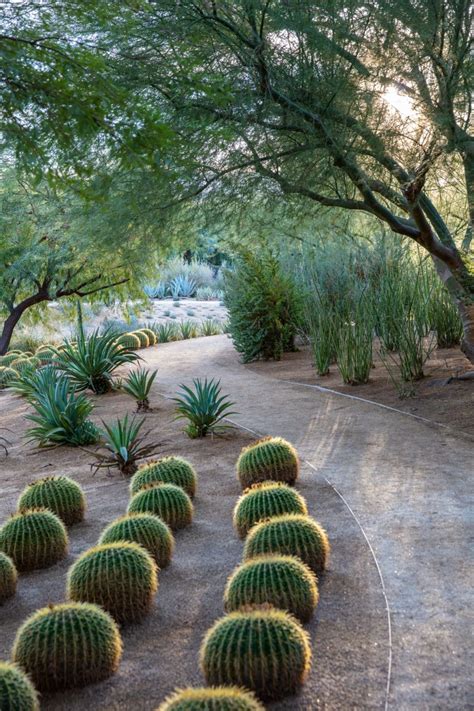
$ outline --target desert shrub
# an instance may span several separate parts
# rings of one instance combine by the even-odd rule
[[[157,484],[147,486],[132,497],[127,509],[127,513],[151,513],[160,517],[171,529],[175,530],[183,528],[192,523],[193,513],[193,506],[190,498],[182,488],[173,484]]]
[[[3,711],[39,711],[40,707],[37,693],[31,682],[24,672],[16,665],[9,662],[0,661],[0,709]]]
[[[336,322],[334,347],[337,366],[344,383],[352,385],[362,384],[368,382],[373,360],[372,349],[374,330],[373,314],[370,294],[364,291],[346,297],[345,302],[340,302],[335,309],[336,313]]]
[[[260,359],[272,359],[279,360],[284,352],[295,350],[294,345],[299,314],[298,298],[293,283],[284,273],[277,259],[268,254],[255,254],[247,253],[238,260],[234,271],[230,271],[226,274],[224,290],[224,301],[229,313],[229,331],[235,347],[245,362]]]
[[[463,330],[463,326],[458,312],[446,288],[438,281],[432,292],[429,307],[429,319],[431,328],[436,332],[436,340],[438,348],[449,348],[458,346],[462,340]]]
[[[297,514],[286,514],[257,524],[251,529],[246,540],[244,550],[244,560],[248,560],[262,555],[277,554],[295,556],[299,558],[315,572],[323,571],[326,566],[330,548],[326,533],[318,523],[311,517]]]
[[[275,607],[290,612],[303,622],[308,621],[313,613],[318,601],[318,591],[316,577],[309,567],[293,556],[285,556],[271,555],[253,559],[237,568],[228,580],[224,596],[224,605],[227,612],[231,612],[254,605],[258,605],[267,603]]]
[[[157,711],[265,711],[263,706],[260,704],[252,693],[243,689],[236,687],[225,687],[224,686],[211,688],[189,688],[176,691],[165,700],[160,706]]]
[[[158,445],[143,443],[149,432],[140,436],[140,431],[144,423],[144,419],[138,420],[134,417],[129,421],[127,414],[123,419],[118,418],[114,424],[110,425],[103,422],[104,431],[103,435],[105,454],[95,451],[94,456],[96,460],[95,471],[102,468],[110,469],[112,467],[118,468],[124,475],[129,476],[136,472],[139,460],[154,453]]]
[[[167,456],[155,461],[150,461],[139,467],[138,471],[134,475],[130,483],[130,491],[133,496],[149,484],[163,483],[170,483],[181,487],[192,499],[195,496],[197,476],[195,471],[191,464],[186,460],[177,456]]]
[[[65,476],[53,476],[39,479],[29,484],[23,491],[18,500],[17,507],[19,512],[35,508],[44,508],[48,509],[58,516],[67,527],[83,520],[86,505],[84,494],[80,486],[73,480]]]
[[[71,688],[98,682],[107,678],[117,671],[122,652],[122,644],[120,634],[117,626],[109,614],[96,605],[80,603],[67,603],[47,606],[35,612],[22,624],[17,633],[12,654],[13,659],[29,676],[39,690],[46,692]]]
[[[17,573],[16,568],[11,558],[0,550],[0,605],[15,594],[17,582]],[[0,703],[0,710],[2,707]]]
[[[160,278],[162,282],[166,283],[168,289],[171,282],[177,278],[183,277],[193,281],[197,287],[212,287],[216,284],[215,273],[213,268],[204,261],[194,260],[189,262],[177,257],[170,260],[160,268]]]
[[[157,374],[156,370],[151,372],[142,368],[138,368],[137,370],[129,372],[122,387],[125,392],[134,397],[137,403],[137,412],[145,412],[149,410],[149,399],[148,397],[152,386]]]
[[[208,685],[233,684],[253,690],[261,699],[278,699],[296,692],[304,680],[309,670],[311,661],[311,652],[308,636],[299,623],[289,613],[271,608],[267,609],[263,608],[245,612],[234,612],[218,620],[207,633],[201,646],[200,659],[204,675]]]
[[[128,514],[113,521],[103,532],[99,540],[99,544],[105,544],[126,541],[139,544],[145,548],[155,560],[160,569],[166,567],[170,562],[174,547],[174,539],[170,528],[159,517],[149,513]]]
[[[113,616],[119,622],[139,622],[150,611],[158,585],[156,562],[142,546],[131,542],[119,541],[114,543],[102,544],[88,550],[79,557],[68,572],[67,595],[69,599],[78,602],[87,602],[99,605]]]
[[[237,462],[237,474],[242,487],[246,488],[254,484],[268,480],[279,481],[293,485],[299,474],[299,457],[294,447],[281,437],[265,437],[243,448]]]
[[[0,530],[0,550],[11,558],[18,571],[25,571],[49,567],[65,557],[68,549],[68,536],[63,523],[54,513],[45,509],[35,509],[16,514],[6,521]]]
[[[175,419],[187,419],[189,423],[184,431],[192,438],[204,437],[211,432],[217,432],[227,428],[229,426],[221,424],[224,418],[237,413],[230,411],[234,404],[225,395],[221,395],[220,381],[211,380],[193,379],[194,389],[184,385],[180,386],[182,393],[180,397],[172,398],[177,404],[176,410],[177,414]]]
[[[245,491],[244,495],[239,498],[235,507],[233,517],[234,525],[240,537],[244,538],[253,525],[261,520],[290,513],[307,515],[306,501],[299,493],[285,484],[278,482],[266,481],[254,485]]]

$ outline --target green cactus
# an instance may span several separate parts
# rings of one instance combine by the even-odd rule
[[[151,346],[156,344],[157,342],[157,337],[153,330],[145,327],[146,328],[141,328],[140,331],[146,335],[147,335],[149,341],[149,345]]]
[[[27,509],[38,508],[47,508],[57,515],[63,522],[67,526],[83,521],[85,508],[85,498],[81,488],[76,482],[65,476],[52,476],[37,480],[29,484],[23,491],[18,500],[18,510],[22,512]]]
[[[116,339],[116,343],[126,348],[132,349],[134,350],[140,348],[141,344],[140,338],[133,333],[126,333],[121,335]]]
[[[122,643],[118,627],[110,615],[96,605],[84,603],[63,603],[42,608],[31,615],[18,630],[12,652],[12,658],[30,677],[37,688],[42,691],[52,691],[87,685],[106,679],[114,673],[118,668],[122,652]]]
[[[295,490],[280,482],[267,481],[251,486],[238,500],[234,510],[233,521],[238,534],[241,538],[245,538],[252,526],[261,520],[289,513],[293,513],[306,515],[308,513],[305,499]]]
[[[158,484],[154,486],[150,485],[138,492],[131,500],[127,509],[127,513],[143,513],[148,512],[158,516],[174,530],[180,529],[188,525],[192,522],[193,512],[193,506],[190,497],[186,494],[182,488],[173,484]]]
[[[212,688],[191,688],[178,690],[164,701],[159,707],[157,711],[265,711],[264,708],[251,692],[245,690],[234,686],[226,687],[225,686]]]
[[[137,543],[121,541],[115,543],[103,544],[90,549],[81,555],[68,572],[67,595],[70,600],[99,604],[119,622],[138,622],[149,612],[158,588],[157,567],[149,553]]]
[[[130,491],[132,496],[149,484],[164,483],[170,483],[179,486],[192,498],[194,497],[196,488],[196,473],[191,464],[183,458],[176,456],[167,456],[156,461],[148,462],[140,467],[133,477],[130,484]]]
[[[250,610],[234,612],[218,620],[207,633],[201,646],[200,657],[201,666],[208,685],[233,684],[247,688],[255,692],[261,699],[278,699],[286,695],[294,694],[304,680],[310,668],[311,654],[308,635],[294,617],[288,613],[268,606],[264,606]]]
[[[0,707],[1,711],[39,711],[40,708],[37,693],[31,682],[24,672],[12,663],[0,661]]]
[[[166,567],[170,562],[174,547],[174,539],[170,528],[158,517],[149,513],[135,513],[121,517],[112,522],[103,532],[99,540],[99,544],[104,544],[122,541],[134,542],[143,546],[154,558],[160,569]]]
[[[40,364],[39,358],[29,357],[20,357],[10,363],[10,367],[14,369],[20,376],[34,371]]]
[[[309,620],[316,606],[318,599],[317,579],[313,572],[297,558],[292,556],[269,555],[256,558],[249,561],[238,567],[228,580],[224,596],[224,604],[226,612],[232,612],[250,606],[263,604],[267,603],[277,608],[288,611],[304,622]]]
[[[67,532],[61,520],[51,511],[44,509],[33,509],[12,516],[3,526],[0,530],[0,551],[2,551],[12,559],[18,571],[25,571],[40,568],[49,567],[66,556],[68,548],[68,537]]]
[[[20,355],[16,352],[8,352],[8,353],[2,356],[0,356],[0,365],[3,366],[8,367],[14,360],[18,359],[18,355]]]
[[[133,331],[133,335],[137,336],[139,338],[140,342],[140,347],[143,348],[147,348],[149,345],[149,339],[147,335],[141,330],[135,330],[137,331]]]
[[[265,437],[242,449],[237,464],[237,474],[241,484],[244,489],[256,483],[270,480],[284,482],[288,484],[295,484],[299,471],[299,460],[297,452],[289,442],[279,437]]]
[[[11,381],[18,377],[18,372],[11,367],[7,366],[0,366],[0,389],[7,387]]]
[[[326,533],[318,523],[311,517],[297,514],[288,514],[258,523],[251,529],[246,540],[244,550],[244,560],[271,553],[297,556],[316,573],[325,569],[330,547]]]
[[[15,594],[17,582],[17,572],[14,564],[10,557],[0,551],[0,605]],[[2,708],[0,704],[0,709]]]

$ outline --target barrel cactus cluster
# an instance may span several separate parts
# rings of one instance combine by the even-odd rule
[[[148,328],[142,328],[135,331],[124,333],[117,337],[116,342],[117,343],[122,346],[133,350],[145,348],[155,345],[157,342],[157,337],[154,331]]]
[[[190,498],[182,488],[174,484],[157,483],[147,485],[131,498],[127,511],[129,513],[150,513],[158,516],[173,530],[177,530],[185,527],[192,522],[193,514],[193,505]]]
[[[4,662],[0,661],[0,709],[3,711],[39,711],[40,707],[38,697],[36,690],[27,676],[18,666],[9,662]]]
[[[148,485],[160,483],[167,483],[174,484],[182,488],[187,493],[189,497],[193,498],[195,494],[197,477],[194,469],[188,461],[180,457],[174,456],[167,456],[156,461],[148,462],[140,467],[132,478],[130,485],[131,494],[134,495]]]
[[[40,508],[27,510],[16,514],[6,521],[0,529],[0,551],[10,557],[18,571],[27,571],[35,569],[49,567],[64,558],[68,550],[68,535],[64,525],[58,516],[48,509]]]
[[[44,508],[48,509],[58,516],[67,527],[83,520],[85,509],[85,498],[81,488],[76,482],[65,476],[52,476],[34,481],[24,489],[19,498],[17,506],[19,512],[35,508]]]
[[[99,544],[107,544],[122,541],[132,542],[140,545],[147,550],[154,559],[159,569],[165,568],[170,563],[174,547],[174,537],[168,525],[157,516],[149,513],[133,513],[121,517],[112,522],[103,532],[99,540]]]

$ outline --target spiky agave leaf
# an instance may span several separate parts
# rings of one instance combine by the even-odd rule
[[[114,424],[108,425],[102,421],[104,429],[104,448],[108,450],[106,454],[94,453],[97,462],[92,465],[95,471],[101,468],[117,467],[124,475],[133,475],[137,469],[137,461],[154,453],[159,445],[155,444],[143,444],[150,431],[138,436],[144,423],[144,419],[137,420],[134,416],[129,423],[128,414],[123,419],[118,418]]]
[[[209,432],[216,432],[230,426],[220,424],[224,418],[236,413],[230,409],[235,405],[225,395],[221,395],[220,380],[193,379],[194,390],[183,384],[180,387],[183,395],[172,399],[177,403],[177,414],[175,419],[188,419],[189,421],[186,431],[190,437],[204,437]]]
[[[134,397],[137,402],[137,411],[147,411],[149,408],[149,403],[148,396],[157,374],[156,370],[151,372],[143,368],[139,368],[135,371],[131,371],[128,375],[122,387],[125,392]]]

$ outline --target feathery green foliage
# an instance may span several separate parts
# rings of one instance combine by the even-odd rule
[[[150,461],[139,467],[138,471],[134,475],[130,483],[130,491],[133,496],[139,491],[149,484],[162,483],[170,483],[181,487],[192,499],[195,495],[197,478],[196,472],[190,463],[182,457],[174,456],[167,456],[155,461]]]
[[[137,622],[142,620],[150,611],[158,585],[157,569],[155,561],[141,545],[131,542],[119,541],[114,543],[101,544],[88,550],[79,557],[68,572],[67,591],[68,599],[76,601],[94,603],[101,606],[119,622]]]
[[[150,410],[148,397],[153,383],[157,374],[156,370],[151,372],[139,367],[136,371],[130,371],[122,387],[125,392],[134,397],[137,402],[137,412]]]
[[[24,672],[16,665],[9,662],[0,661],[0,709],[3,711],[39,711],[40,707],[37,693],[31,682]]]
[[[254,485],[245,491],[243,495],[238,500],[234,510],[233,519],[234,525],[240,537],[245,538],[248,532],[254,524],[262,520],[285,514],[293,513],[306,515],[308,513],[305,500],[298,492],[281,482],[266,481]]]
[[[265,711],[263,706],[258,702],[254,695],[250,692],[235,686],[229,687],[222,686],[211,688],[189,688],[176,691],[165,700],[156,711]]]
[[[83,520],[86,504],[84,494],[80,486],[73,480],[65,476],[52,476],[37,480],[29,484],[23,491],[18,500],[17,507],[20,512],[34,508],[45,508],[50,510],[58,516],[67,527]]]
[[[304,680],[309,670],[311,661],[311,652],[308,636],[299,623],[289,613],[269,607],[263,606],[254,610],[234,612],[218,620],[206,634],[201,647],[200,658],[202,669],[208,685],[233,684],[253,690],[261,699],[278,699],[296,692]]]
[[[174,547],[174,540],[172,532],[166,523],[157,516],[149,513],[133,513],[120,517],[107,526],[101,535],[99,541],[99,545],[123,541],[133,542],[142,545],[156,561],[159,569],[165,568],[170,563]]]
[[[11,558],[4,553],[0,551],[0,605],[15,594],[17,582],[17,572],[14,564]],[[0,703],[0,710],[2,707]]]
[[[102,455],[99,451],[94,453],[97,462],[94,466],[96,471],[101,468],[117,467],[126,477],[134,474],[137,469],[137,461],[154,453],[158,445],[143,443],[149,432],[139,436],[140,431],[145,419],[136,420],[134,416],[129,422],[127,414],[123,419],[118,418],[114,424],[110,425],[103,423],[105,429],[104,444],[107,453]]]
[[[96,605],[75,602],[47,606],[30,615],[18,630],[12,652],[12,658],[30,677],[39,690],[47,692],[82,686],[101,681],[109,677],[117,671],[122,653],[122,643],[118,627],[110,615]]]
[[[16,514],[6,521],[0,530],[0,550],[11,558],[18,571],[26,571],[41,568],[45,568],[55,564],[67,555],[68,545],[68,536],[63,523],[54,513],[45,509],[35,509]]]
[[[187,419],[189,423],[185,430],[192,439],[206,436],[210,432],[216,432],[221,431],[229,426],[220,424],[224,418],[236,413],[230,410],[234,404],[225,395],[221,395],[220,381],[211,380],[193,379],[194,389],[184,385],[180,386],[183,395],[172,399],[177,403],[177,414],[175,419]]]
[[[277,608],[290,612],[303,622],[309,621],[318,601],[318,592],[316,576],[309,567],[293,556],[268,555],[249,560],[237,568],[228,580],[224,596],[224,605],[227,613],[252,606],[267,603]]]
[[[144,488],[132,497],[127,509],[127,513],[143,513],[147,512],[159,516],[171,529],[175,530],[183,528],[192,523],[193,513],[193,506],[190,498],[182,488],[173,484],[164,483],[162,484],[150,485]]]
[[[243,448],[237,462],[237,475],[243,488],[247,488],[253,484],[269,480],[279,481],[290,484],[295,484],[299,471],[299,457],[294,447],[281,437],[265,437]]]
[[[326,533],[318,523],[311,517],[297,514],[288,514],[256,524],[250,531],[246,540],[244,550],[244,560],[248,560],[262,555],[277,554],[295,556],[299,558],[315,572],[323,571],[326,566],[330,548]]]

